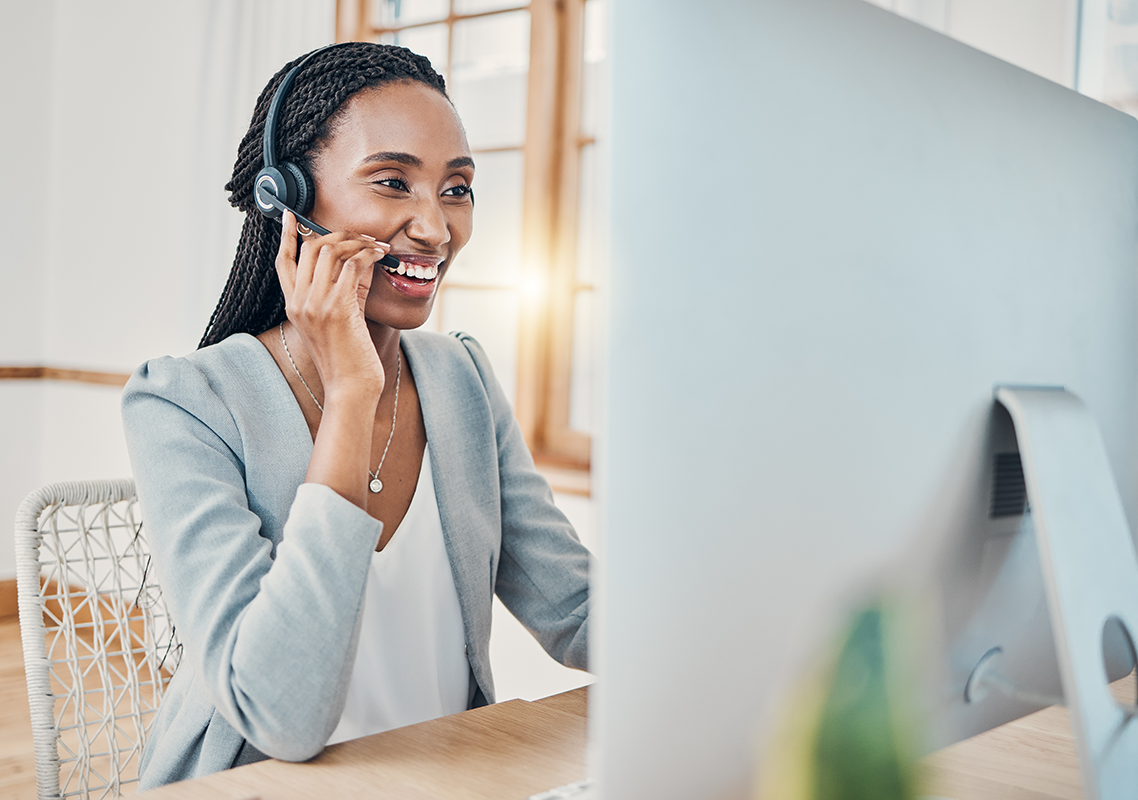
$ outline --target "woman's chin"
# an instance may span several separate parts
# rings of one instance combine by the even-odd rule
[[[425,325],[429,318],[433,302],[424,309],[401,309],[397,311],[386,306],[373,311],[365,308],[365,317],[370,325],[378,325],[401,331],[417,329]]]

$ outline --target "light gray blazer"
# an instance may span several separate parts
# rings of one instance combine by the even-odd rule
[[[316,756],[339,721],[355,656],[365,581],[382,524],[323,485],[303,484],[313,443],[299,406],[273,358],[255,338],[241,333],[184,357],[154,359],[136,370],[123,393],[124,425],[155,574],[184,647],[182,663],[170,684],[139,767],[143,789],[205,774],[270,756],[295,762]],[[488,650],[494,592],[557,661],[583,670],[587,664],[588,555],[536,470],[506,399],[479,344],[467,336],[404,332],[402,346],[419,391],[444,537],[459,597],[471,673],[470,706],[495,700]]]

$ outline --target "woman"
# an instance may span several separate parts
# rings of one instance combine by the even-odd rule
[[[492,594],[496,593],[555,659],[583,670],[587,657],[587,555],[538,474],[482,348],[472,338],[411,331],[426,322],[439,286],[471,233],[474,166],[461,124],[428,60],[401,48],[352,42],[315,52],[297,71],[275,122],[277,155],[306,169],[316,188],[310,218],[332,233],[319,236],[286,211],[278,222],[255,210],[254,189],[269,104],[293,62],[276,74],[262,94],[227,188],[246,219],[233,271],[201,344],[191,356],[151,360],[132,376],[122,399],[126,433],[156,574],[185,650],[141,760],[142,789],[271,757],[301,761],[338,741],[493,702],[494,692],[488,657]],[[378,263],[387,253],[397,258],[395,269]]]

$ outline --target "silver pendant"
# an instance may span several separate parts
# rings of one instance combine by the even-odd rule
[[[382,491],[383,485],[381,481],[377,478],[373,478],[369,485],[370,491],[373,493],[378,493]]]

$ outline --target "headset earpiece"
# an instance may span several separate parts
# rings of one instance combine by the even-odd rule
[[[262,192],[273,196],[285,206],[290,206],[289,195],[295,193],[289,191],[289,182],[277,167],[263,167],[256,177],[254,196],[258,210],[267,217],[275,219],[280,218],[282,211],[263,196]]]
[[[255,198],[256,204],[261,213],[270,218],[279,219],[283,211],[260,196],[263,191],[273,195],[285,206],[302,215],[308,215],[314,202],[314,192],[311,179],[303,168],[291,162],[283,162],[276,167],[263,167],[255,179]]]
[[[313,181],[304,169],[295,163],[287,161],[277,163],[275,141],[276,129],[281,107],[297,73],[315,54],[321,52],[325,47],[308,54],[288,72],[275,93],[267,113],[263,142],[263,160],[264,166],[256,176],[254,186],[254,198],[258,210],[267,217],[278,220],[283,213],[277,204],[271,203],[262,196],[263,192],[274,196],[279,203],[302,216],[308,214],[312,207],[315,194]]]
[[[289,204],[294,209],[303,215],[307,215],[311,210],[314,203],[314,185],[308,173],[299,165],[292,162],[285,162],[280,165],[285,175],[292,177],[295,188],[294,202]]]

